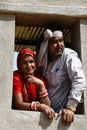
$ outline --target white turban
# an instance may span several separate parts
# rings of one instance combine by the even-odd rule
[[[47,51],[48,47],[48,40],[53,37],[63,37],[63,33],[62,32],[57,30],[57,31],[52,32],[51,30],[47,29],[44,33],[44,40],[41,44],[39,52],[37,57],[38,67],[41,67],[44,71],[46,69],[47,65],[47,57],[48,49]]]

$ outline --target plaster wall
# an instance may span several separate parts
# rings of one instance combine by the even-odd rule
[[[83,68],[86,78],[86,82],[87,80],[87,56],[86,58],[87,52],[87,37],[86,39],[87,33],[87,20],[83,19],[84,20],[80,20],[80,33],[81,35],[80,36],[81,40],[80,38],[81,42],[81,51],[82,61],[83,65],[82,63],[83,66]],[[86,90],[84,94],[85,100],[84,98],[85,107],[85,112],[87,117],[87,89]],[[85,87],[87,88],[87,86]]]
[[[51,130],[74,130],[72,129],[81,130],[86,130],[87,128],[87,116],[86,112],[84,115],[75,115],[75,120],[70,126],[66,126],[61,122],[61,118],[60,116],[57,120],[56,118],[53,120],[52,121],[47,119],[44,115],[44,114],[39,112],[21,111],[12,110],[11,108],[12,96],[12,78],[13,72],[12,74],[13,68],[12,69],[13,63],[13,56],[14,44],[15,20],[15,16],[9,15],[0,15],[0,66],[1,64],[0,71],[0,129],[3,130],[22,130],[26,129],[27,130],[31,129],[34,130],[34,129],[39,130],[44,130],[42,129]],[[87,42],[86,39],[85,37],[84,39],[84,33],[87,33],[86,24],[87,26],[87,20],[81,20],[80,24],[81,28],[81,32],[80,30],[81,35],[82,49],[82,54],[84,71],[87,70],[86,66],[87,62],[84,57],[85,57],[86,49],[87,47],[85,43]],[[85,110],[87,107],[87,99],[85,94]],[[87,74],[86,75],[87,77]]]
[[[67,6],[86,6],[87,4],[87,0],[61,0],[63,1],[59,0],[52,0],[54,1],[50,0],[32,0],[34,1],[30,0],[25,0],[27,1],[21,0],[0,0],[0,2],[4,2],[13,3],[22,3],[20,4],[24,3],[27,4],[32,4],[39,5],[37,4],[42,5],[54,5]]]
[[[84,115],[80,115],[76,114],[75,117],[75,121],[69,126],[65,126],[61,121],[61,117],[58,118],[51,121],[46,118],[43,113],[39,112],[21,111],[12,110],[11,108],[12,96],[12,89],[13,65],[13,59],[14,43],[15,31],[16,13],[20,12],[35,13],[33,12],[40,13],[46,13],[50,14],[52,13],[66,15],[77,16],[81,17],[81,21],[79,18],[80,35],[81,45],[81,54],[83,65],[83,69],[85,73],[85,74],[87,78],[87,64],[86,52],[87,50],[87,37],[86,39],[87,33],[87,5],[87,1],[85,0],[81,1],[79,0],[75,1],[75,0],[70,1],[66,0],[66,2],[63,0],[64,1],[59,1],[55,0],[54,3],[50,0],[46,1],[47,0],[42,1],[38,0],[34,1],[30,0],[26,0],[26,2],[22,0],[12,0],[14,1],[8,0],[0,0],[0,48],[0,130],[25,130],[23,129],[30,130],[74,130],[72,129],[79,130],[86,130],[87,128],[87,93],[87,89],[84,94],[85,100],[85,113]],[[63,5],[58,8],[55,8],[56,4],[61,5]],[[80,7],[73,7],[72,8],[72,4],[73,5],[79,6]],[[39,8],[39,4],[41,5]],[[69,6],[68,10],[67,6]],[[6,14],[2,13],[7,13],[7,16]],[[53,6],[48,6],[51,5]]]
[[[23,12],[28,13],[38,13],[42,14],[40,13],[45,14],[43,13],[48,14],[55,14],[71,16],[79,16],[83,17],[84,15],[87,19],[87,0],[76,0],[78,1],[72,0],[53,0],[55,1],[49,0],[25,0],[27,1],[21,0],[0,0],[0,11],[3,12],[7,13],[8,12],[12,13],[16,12],[21,13]]]

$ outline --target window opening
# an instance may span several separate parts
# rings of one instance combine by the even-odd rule
[[[14,52],[18,53],[22,48],[24,48],[28,47],[35,51],[37,54],[41,43],[43,40],[43,34],[46,29],[46,27],[40,27],[24,26],[16,26],[15,37],[15,45]],[[64,42],[66,47],[71,48],[71,28],[62,28],[62,29],[60,28],[59,30],[62,30],[64,38]],[[83,101],[78,105],[77,109],[76,114],[84,114],[84,101]],[[52,30],[53,28],[51,27],[47,27]],[[84,96],[82,96],[82,99],[84,99]],[[57,29],[56,27],[55,30]]]

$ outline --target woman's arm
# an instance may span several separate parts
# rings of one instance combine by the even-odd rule
[[[43,81],[41,79],[37,78],[36,77],[31,75],[28,75],[24,78],[27,78],[27,83],[34,83],[38,85],[39,87],[39,92],[40,102],[49,106],[51,105],[50,99],[49,99],[47,90],[45,86]]]
[[[31,104],[26,102],[23,102],[22,94],[20,93],[16,94],[13,94],[13,103],[15,108],[19,110],[31,110]]]
[[[31,110],[36,111],[43,111],[49,119],[53,119],[55,117],[55,113],[53,109],[48,106],[44,104],[42,104],[38,102],[34,102],[34,101],[31,103],[23,102],[22,94],[21,93],[19,94],[14,94],[13,97],[13,102],[16,109],[21,110],[29,110],[33,111]]]
[[[55,117],[55,113],[53,109],[48,106],[44,104],[44,102],[48,104],[47,98],[46,100],[45,98],[47,97],[42,98],[44,99],[41,98],[43,103],[36,102],[34,101],[30,103],[28,102],[24,102],[23,99],[21,91],[23,91],[21,89],[21,85],[22,85],[20,81],[19,75],[15,74],[13,78],[13,105],[15,109],[21,110],[25,110],[38,111],[43,111],[49,119],[53,119]],[[34,78],[34,80],[32,76],[31,81],[29,78],[29,82],[32,83],[36,83],[36,81],[38,85],[39,81],[42,81],[40,79],[38,82],[37,78]],[[42,92],[47,89],[43,88],[46,86],[43,85],[42,87],[43,82],[41,82],[40,85],[41,86],[42,86],[40,90]]]

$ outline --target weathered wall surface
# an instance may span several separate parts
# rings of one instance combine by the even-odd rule
[[[61,0],[63,1],[59,0],[25,0],[27,1],[21,0],[0,0],[0,2],[4,2],[13,3],[19,3],[32,4],[39,5],[37,4],[42,5],[60,5],[63,6],[61,5],[66,6],[87,6],[87,0]]]
[[[49,0],[41,0],[43,1],[37,0],[33,0],[35,1],[29,0],[25,0],[27,1],[21,0],[1,0],[0,3],[0,11],[3,12],[7,12],[7,11],[11,13],[14,12],[18,12],[33,13],[39,13],[54,14],[67,15],[71,16],[69,15],[74,16],[79,16],[83,17],[83,16],[87,17],[87,0],[82,0],[84,1],[79,0],[75,1],[76,0],[69,0],[71,1],[65,0],[53,0],[55,1]]]
[[[86,56],[87,50],[87,6],[87,0],[68,0],[53,0],[55,1],[49,0],[25,0],[27,1],[21,0],[0,0],[0,49],[0,130],[25,130],[23,129],[30,130],[75,130],[86,130],[87,128],[87,89],[84,94],[85,100],[85,115],[75,115],[75,121],[69,126],[65,126],[61,121],[61,117],[59,117],[56,121],[56,117],[55,119],[51,121],[46,118],[43,114],[43,113],[38,112],[22,111],[16,111],[11,109],[12,95],[12,88],[13,64],[13,57],[14,45],[15,33],[15,29],[16,13],[22,12],[25,13],[36,13],[57,14],[75,16],[79,16],[80,24],[80,32],[81,50],[81,54],[83,65],[83,69],[85,73],[85,74],[87,78],[87,60]],[[8,15],[6,15],[2,13],[6,13]]]

